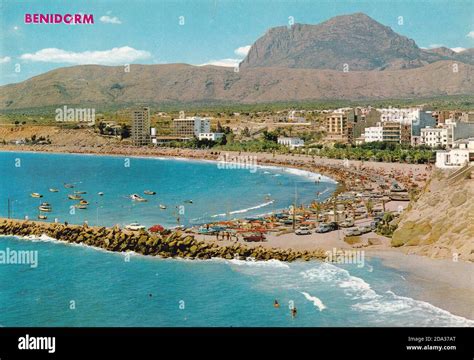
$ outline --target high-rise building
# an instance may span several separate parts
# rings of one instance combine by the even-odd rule
[[[150,142],[150,113],[149,108],[146,107],[141,109],[136,109],[132,111],[132,127],[131,131],[133,144],[137,146],[148,145]]]

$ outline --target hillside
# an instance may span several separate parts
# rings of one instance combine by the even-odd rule
[[[257,104],[283,102],[383,100],[390,99],[414,99],[474,94],[474,65],[473,48],[457,53],[447,48],[424,50],[418,47],[413,40],[395,33],[392,29],[377,22],[366,15],[360,13],[335,17],[317,25],[295,25],[290,28],[284,27],[273,28],[254,43],[237,71],[231,68],[212,66],[195,66],[183,64],[148,65],[132,65],[129,73],[119,66],[82,65],[57,69],[34,77],[20,83],[0,86],[0,110],[12,110],[51,107],[66,105],[81,105],[93,107],[122,107],[131,105],[202,104],[228,103],[239,104]],[[348,65],[348,71],[344,72],[344,64]]]
[[[199,67],[181,64],[159,65],[132,65],[130,73],[123,72],[123,67],[113,67],[93,65],[84,65],[57,69],[16,84],[2,86],[0,94],[0,110],[16,109],[64,105],[89,105],[165,104],[172,102],[190,103],[197,102],[265,103],[283,101],[383,99],[408,99],[439,96],[469,94],[474,93],[474,66],[462,63],[458,63],[458,73],[453,73],[453,61],[442,61],[419,68],[404,70],[360,72],[354,71],[345,72],[332,70],[265,68],[243,68],[238,73],[229,68],[210,66]]]

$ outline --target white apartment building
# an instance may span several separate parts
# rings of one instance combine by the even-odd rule
[[[444,146],[446,147],[451,144],[451,137],[452,129],[449,127],[441,127],[437,128],[427,127],[420,130],[421,132],[421,144],[423,144],[435,148],[435,147]]]
[[[474,161],[474,138],[465,139],[456,141],[453,146],[453,149],[447,150],[443,150],[437,151],[436,156],[436,167],[441,168],[447,169],[451,168],[460,167],[466,164]]]
[[[379,142],[383,141],[383,127],[381,126],[376,126],[372,127],[369,127],[365,128],[364,132],[362,135],[363,138],[365,143],[372,142]]]
[[[178,137],[187,138],[198,137],[202,133],[210,133],[210,121],[208,118],[192,117],[182,118],[174,119],[173,122],[174,135]]]
[[[381,109],[377,109],[381,114],[380,120],[383,122],[399,122],[405,124],[411,124],[415,121],[416,122],[420,117],[421,108],[383,108]]]
[[[200,133],[198,137],[199,140],[203,140],[206,139],[212,141],[216,141],[220,139],[224,136],[224,133],[214,133],[211,132],[207,133]]]
[[[297,147],[301,147],[304,146],[304,140],[301,139],[296,137],[279,137],[277,140],[278,144],[280,144],[288,147],[291,149],[293,149]]]

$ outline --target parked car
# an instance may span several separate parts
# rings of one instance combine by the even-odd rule
[[[361,226],[358,228],[362,234],[368,233],[372,231],[372,229],[370,225],[363,225],[365,226]]]
[[[334,230],[333,229],[329,224],[321,224],[315,231],[318,233],[326,233]]]
[[[265,241],[266,238],[265,237],[263,234],[249,234],[251,235],[243,236],[244,241],[249,242],[258,242]]]
[[[145,228],[146,227],[142,225],[137,222],[136,222],[125,226],[125,229],[135,231],[144,230]]]
[[[348,229],[345,234],[347,236],[358,236],[362,235],[362,232],[357,228],[351,228],[353,229]]]
[[[346,228],[354,226],[354,220],[352,218],[348,218],[350,219],[347,219],[343,221],[338,225],[341,227]]]
[[[328,225],[333,229],[331,230],[335,230],[339,229],[339,226],[337,222],[330,222]]]
[[[301,227],[297,229],[296,228],[295,233],[297,235],[309,235],[311,234],[311,230],[307,227]]]

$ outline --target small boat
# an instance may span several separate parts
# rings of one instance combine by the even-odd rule
[[[38,208],[40,211],[45,212],[51,212],[52,210],[52,208],[50,204],[46,202],[43,202]]]
[[[155,195],[156,193],[155,191],[145,190],[144,193],[146,195]]]
[[[186,200],[183,202],[191,204],[194,202],[191,200]]]
[[[406,189],[401,187],[398,183],[394,182],[391,187],[390,190],[392,193],[395,192],[407,192],[407,190]]]
[[[82,200],[78,203],[81,205],[87,205],[90,203],[86,200]]]
[[[103,196],[105,194],[103,192],[99,192],[98,194],[99,196]]]
[[[162,209],[163,210],[167,208],[165,205],[160,204],[159,206],[161,210]]]
[[[36,193],[31,193],[31,197],[36,198],[42,198],[43,196],[42,194]]]
[[[47,216],[42,214],[39,214],[38,217],[38,219],[42,220],[46,220],[47,218]]]
[[[409,197],[408,193],[391,193],[389,196],[390,200],[395,201],[410,201],[410,197]]]
[[[68,194],[68,198],[71,200],[82,200],[82,197],[80,195],[74,194],[70,194],[69,196]]]
[[[74,191],[74,194],[87,194],[87,192],[85,191]]]
[[[74,185],[73,184],[69,184],[65,183],[64,186],[66,188],[74,188]]]
[[[59,192],[59,190],[55,188],[50,188],[49,191],[52,192]]]
[[[130,195],[130,198],[135,201],[142,202],[146,202],[147,200],[137,194],[134,194]]]
[[[142,225],[137,222],[136,222],[125,226],[125,229],[135,231],[141,230],[145,229],[145,226]]]
[[[75,208],[82,209],[87,209],[87,205],[79,204],[77,204],[73,206],[77,207]]]

